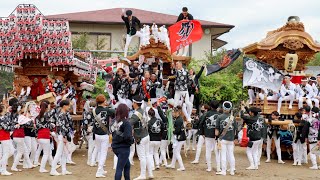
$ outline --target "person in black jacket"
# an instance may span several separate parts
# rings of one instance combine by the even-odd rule
[[[271,125],[272,121],[281,121],[281,119],[279,119],[280,115],[277,111],[275,111],[271,113],[271,119],[267,120],[269,121],[269,124],[267,130],[267,158],[266,163],[272,162],[271,161],[270,157],[271,153],[271,149],[272,139],[274,139],[276,148],[276,150],[278,158],[278,162],[279,164],[283,164],[286,163],[282,161],[281,154],[280,137],[279,130],[280,132],[280,126],[275,125]]]
[[[191,116],[190,118],[192,111],[192,106],[193,106],[189,99],[188,85],[190,80],[189,77],[189,72],[184,69],[181,61],[177,61],[175,67],[174,66],[175,76],[175,90],[174,99],[177,105],[181,105],[182,107],[186,112],[184,112],[184,114],[189,122],[191,122]]]
[[[129,76],[130,78],[129,79],[130,89],[129,98],[131,101],[133,97],[138,95],[140,94],[142,90],[141,86],[141,81],[139,79],[139,75],[135,73],[130,73]]]
[[[200,99],[199,95],[200,91],[200,87],[199,80],[204,69],[204,66],[202,66],[200,70],[196,75],[194,71],[192,68],[189,70],[190,81],[189,92],[190,98],[190,102],[193,104],[197,111],[197,114],[199,114],[200,108]]]
[[[199,79],[204,69],[204,66],[202,66],[200,70],[196,75],[195,72],[192,68],[190,69],[189,70],[189,80],[190,78],[188,89],[189,94],[190,98],[190,101],[193,105],[194,101],[195,94],[198,94],[199,92]]]
[[[159,162],[163,161],[162,167],[163,166],[167,167],[168,166],[167,161],[166,155],[167,147],[168,147],[170,143],[168,139],[168,118],[164,113],[161,107],[159,106],[157,106],[157,109],[160,117],[162,121],[162,135],[160,145],[160,147],[161,161]],[[168,109],[167,113],[169,111]]]
[[[138,157],[139,157],[140,163],[140,175],[136,178],[133,180],[137,180],[146,179],[147,177],[147,171],[149,180],[154,178],[152,169],[151,160],[152,162],[149,152],[150,137],[148,133],[146,117],[144,116],[144,112],[141,108],[143,102],[143,98],[140,96],[136,96],[134,97],[133,98],[133,107],[135,111],[133,115],[131,116],[130,121],[131,124],[133,128],[133,132],[136,144],[137,144],[136,148]]]
[[[113,90],[113,94],[115,98],[115,100],[119,101],[123,99],[128,99],[129,95],[130,86],[128,80],[129,76],[127,76],[125,70],[122,68],[118,68],[117,71],[117,73],[113,81],[112,82]]]
[[[124,52],[124,57],[127,57],[127,52],[131,41],[134,36],[141,36],[141,34],[138,30],[137,32],[136,26],[138,26],[140,28],[142,27],[140,23],[140,21],[137,17],[133,16],[132,15],[132,11],[130,10],[125,11],[123,8],[121,17],[124,22],[126,26],[127,30],[126,42]],[[126,15],[127,17],[124,16]]]
[[[259,118],[259,113],[260,109],[255,107],[250,107],[249,109],[243,105],[241,107],[241,118],[243,119],[243,123],[247,125],[247,134],[249,138],[249,141],[247,149],[247,156],[250,163],[250,166],[245,169],[250,170],[254,170],[258,169],[259,157],[259,146],[261,143],[262,131],[264,118],[263,120],[260,116]],[[249,113],[249,115],[245,115],[245,110],[246,108]],[[261,120],[258,119],[260,118]]]
[[[182,11],[178,17],[178,18],[176,22],[178,22],[182,20],[194,20],[193,16],[189,13],[188,12],[188,8],[187,7],[183,7],[182,10]]]
[[[150,145],[149,150],[150,154],[149,154],[152,158],[152,164],[151,162],[153,169],[160,169],[159,156],[159,152],[161,141],[163,129],[163,124],[161,120],[162,119],[157,119],[155,115],[155,110],[152,108],[150,108],[148,112],[149,117],[151,118],[148,122],[148,130],[150,138]],[[155,168],[154,168],[154,164],[155,164]]]
[[[207,112],[202,120],[199,125],[200,131],[202,131],[205,137],[206,153],[207,170],[209,173],[212,169],[211,162],[211,154],[212,150],[214,150],[216,159],[217,168],[217,172],[221,172],[220,161],[220,156],[218,150],[216,146],[217,142],[216,141],[215,131],[216,125],[216,121],[219,115],[218,111],[217,113],[217,109],[219,106],[219,101],[213,100],[210,103],[210,108],[208,112]]]
[[[67,171],[66,166],[67,157],[67,153],[64,150],[65,147],[68,141],[71,142],[71,132],[73,131],[72,127],[72,119],[70,113],[68,112],[70,107],[70,102],[67,100],[62,100],[60,103],[61,110],[58,114],[56,124],[55,124],[58,137],[57,148],[55,156],[51,166],[51,170],[50,175],[53,176],[59,176],[60,174],[56,171],[57,164],[60,160],[62,171],[62,175],[68,175],[72,174],[71,172]]]
[[[101,154],[99,156],[98,169],[96,173],[96,177],[105,177],[104,165],[107,157],[107,152],[106,150],[108,146],[109,142],[109,118],[114,116],[115,112],[113,109],[109,109],[106,105],[106,99],[104,95],[100,94],[96,98],[97,107],[93,112],[94,117],[93,130],[95,142],[95,145],[99,154]]]
[[[188,13],[188,9],[187,7],[183,7],[182,9],[182,13],[180,13],[176,22],[182,21],[183,20],[187,21],[190,20],[188,21],[194,20],[193,16],[192,15]],[[188,52],[189,48],[189,45],[186,46],[181,49],[180,50],[178,54],[180,56],[186,56]]]
[[[320,130],[320,122],[318,114],[319,110],[319,108],[315,107],[313,107],[311,111],[308,115],[303,118],[306,118],[306,122],[304,125],[302,132],[302,137],[303,139],[307,139],[309,144],[309,148],[311,152],[309,153],[312,166],[310,167],[309,168],[313,170],[318,170],[319,168],[317,164],[317,159],[320,156],[312,152],[312,149],[318,145],[320,140],[320,134],[319,136]]]
[[[304,126],[306,122],[305,119],[302,118],[302,114],[301,112],[297,112],[295,115],[296,119],[292,122],[299,124],[297,128],[296,126],[296,131],[293,135],[293,141],[292,145],[293,153],[293,157],[294,161],[293,166],[297,166],[295,165],[301,166],[303,153],[304,153],[304,150],[307,150],[307,146],[304,138],[302,138],[302,131]]]
[[[204,132],[203,133],[203,128],[199,128],[202,126],[200,124],[203,120],[204,122],[204,119],[208,110],[210,109],[210,106],[206,104],[203,107],[202,105],[201,115],[199,119],[198,133],[199,137],[198,140],[196,153],[195,158],[195,160],[190,163],[193,164],[198,164],[199,162],[201,151],[203,145],[205,141]]]
[[[191,117],[192,121],[191,119],[192,128],[188,130],[187,143],[187,150],[191,149],[190,148],[190,143],[191,143],[190,141],[192,137],[192,150],[195,151],[196,149],[196,144],[197,134],[200,122],[198,114],[196,114],[196,109],[193,109],[192,112]]]
[[[113,151],[117,157],[118,160],[115,175],[115,180],[121,180],[122,175],[122,171],[123,172],[125,180],[130,180],[130,164],[129,159],[130,149],[131,143],[132,145],[134,141],[132,133],[132,127],[128,119],[129,112],[129,108],[125,104],[121,104],[117,107],[116,114],[116,121],[113,127],[114,127],[112,134],[112,147]]]
[[[173,133],[175,137],[173,145],[173,156],[172,160],[171,165],[169,165],[170,168],[175,169],[175,164],[177,160],[178,162],[180,167],[176,170],[181,171],[185,171],[185,169],[180,152],[181,152],[182,145],[185,143],[186,137],[185,129],[184,125],[184,121],[182,117],[182,108],[181,106],[177,106],[174,110],[174,111],[173,115],[175,119],[174,124],[174,131]]]

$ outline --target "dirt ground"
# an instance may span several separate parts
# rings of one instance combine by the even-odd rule
[[[200,160],[201,164],[194,165],[190,163],[194,159],[195,151],[189,151],[188,157],[183,157],[183,160],[186,170],[185,172],[180,172],[163,168],[157,171],[154,171],[154,178],[163,180],[167,179],[174,180],[192,180],[215,179],[265,179],[263,180],[272,179],[296,179],[300,180],[311,179],[320,179],[320,170],[309,170],[310,160],[308,164],[300,167],[296,166],[292,166],[292,161],[286,160],[286,164],[277,164],[275,159],[270,163],[264,163],[267,157],[262,157],[261,162],[262,162],[259,170],[248,171],[244,169],[249,166],[244,147],[235,147],[236,169],[236,173],[234,177],[228,175],[224,177],[215,175],[215,171],[210,172],[206,172],[205,155],[205,148],[202,148],[202,151]],[[95,179],[95,173],[98,167],[90,167],[86,165],[86,149],[80,149],[75,151],[73,158],[73,161],[77,163],[73,166],[68,166],[69,171],[73,172],[73,175],[67,176],[53,177],[48,174],[43,174],[39,173],[37,168],[30,170],[25,170],[22,172],[14,173],[14,175],[9,177],[0,176],[0,180],[13,180],[17,179],[30,180],[36,179],[43,180],[47,179],[72,180],[76,180]],[[113,153],[109,151],[105,170],[108,170],[107,177],[102,179],[110,180],[114,178],[115,170],[112,169],[113,163]],[[140,174],[139,161],[135,156],[135,165],[131,167],[131,180]],[[214,166],[214,154],[212,158]],[[10,158],[10,167],[12,162]],[[46,170],[50,170],[48,166]],[[58,169],[59,173],[62,169]],[[175,164],[178,168],[178,163]]]

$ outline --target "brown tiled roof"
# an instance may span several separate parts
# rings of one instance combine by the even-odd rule
[[[114,8],[112,9],[108,9],[92,11],[81,12],[71,13],[52,15],[47,16],[47,18],[52,19],[66,19],[71,22],[92,23],[115,24],[124,24],[121,18],[122,8]],[[155,23],[159,25],[171,25],[175,23],[178,16],[161,13],[143,10],[131,8],[133,12],[133,16],[135,16],[139,18],[142,24],[150,24]],[[200,19],[201,24],[206,27],[211,27],[232,28],[235,26],[231,25],[201,20]]]

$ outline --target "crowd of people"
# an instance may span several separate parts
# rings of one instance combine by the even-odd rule
[[[194,160],[191,164],[206,163],[208,172],[212,171],[215,164],[215,173],[219,175],[226,175],[228,168],[230,175],[235,175],[236,163],[234,152],[235,141],[244,142],[243,134],[247,134],[248,140],[245,146],[249,164],[246,170],[258,170],[262,153],[262,146],[266,141],[267,163],[271,163],[271,145],[274,140],[279,164],[284,164],[281,154],[280,132],[281,126],[273,123],[281,120],[280,115],[283,100],[291,101],[288,108],[292,110],[292,104],[295,98],[299,101],[299,111],[295,115],[294,123],[298,124],[294,132],[292,145],[294,165],[300,165],[308,162],[307,151],[307,144],[311,150],[320,143],[319,95],[320,76],[302,79],[301,85],[292,84],[290,75],[285,75],[285,82],[282,86],[280,92],[272,92],[266,89],[259,92],[249,89],[249,93],[251,104],[258,95],[262,99],[275,100],[279,102],[277,111],[272,112],[271,117],[263,117],[259,108],[242,104],[240,115],[247,132],[240,131],[241,127],[236,120],[233,105],[230,101],[221,101],[213,100],[207,105],[200,106],[196,97],[200,90],[199,79],[205,67],[203,65],[198,73],[191,69],[187,70],[180,61],[171,64],[171,70],[168,75],[163,75],[163,61],[157,58],[149,59],[142,58],[131,63],[128,72],[123,68],[118,68],[115,74],[110,66],[105,68],[106,92],[109,98],[102,94],[93,99],[87,95],[84,106],[81,133],[88,147],[87,165],[93,167],[97,166],[95,177],[102,178],[108,176],[105,167],[109,147],[114,153],[115,180],[120,180],[123,175],[126,180],[130,180],[130,166],[135,164],[134,159],[134,153],[138,155],[140,167],[140,175],[135,180],[151,179],[155,178],[153,172],[162,168],[175,169],[178,161],[177,171],[186,171],[182,154],[182,148],[186,153],[190,150],[196,151]],[[70,80],[66,80],[65,85],[58,79],[50,75],[47,84],[46,91],[55,94],[55,101],[25,102],[25,98],[19,97],[13,97],[4,100],[0,106],[0,169],[1,175],[8,176],[21,171],[18,166],[28,169],[39,167],[39,173],[48,173],[52,176],[67,175],[73,174],[67,168],[67,164],[75,164],[72,160],[72,153],[76,149],[73,140],[75,131],[71,114],[77,114],[76,91]],[[127,27],[128,44],[137,31],[133,26],[140,25],[139,19],[132,16],[132,11],[125,11],[127,17],[121,16]],[[187,8],[184,8],[178,19],[193,19]],[[318,169],[316,153],[311,152],[310,157],[312,164],[311,169]],[[205,143],[205,162],[199,162],[202,148]],[[7,169],[8,159],[14,155],[10,173]],[[168,163],[169,150],[172,143],[172,160]],[[215,163],[211,161],[213,152],[215,156]],[[50,172],[46,168],[46,163],[51,166]],[[61,174],[56,170],[61,166]],[[42,151],[42,158],[39,164],[39,158]],[[305,100],[308,106],[302,106]]]
[[[303,103],[307,103],[308,106],[312,107],[314,106],[319,108],[320,92],[320,73],[316,77],[302,78],[301,83],[296,84],[290,81],[292,79],[291,75],[287,74],[284,79],[285,83],[281,87],[281,89],[277,92],[268,89],[248,88],[248,92],[250,99],[250,105],[257,99],[263,100],[265,99],[273,101],[278,101],[278,106],[277,113],[281,114],[282,101],[289,101],[289,105],[288,108],[291,109],[293,108],[293,103],[296,99],[298,102],[298,107],[301,108],[303,107]]]
[[[121,179],[123,173],[126,180],[130,178],[130,166],[134,164],[134,155],[136,151],[140,164],[140,176],[134,179],[154,179],[153,171],[161,169],[161,166],[170,169],[175,169],[178,161],[178,171],[186,171],[181,150],[195,150],[195,160],[191,164],[198,164],[203,144],[205,144],[205,158],[208,172],[212,172],[214,163],[217,175],[226,175],[229,168],[231,176],[235,174],[235,164],[234,149],[235,141],[242,142],[243,138],[239,131],[238,123],[233,114],[233,106],[231,102],[213,100],[198,111],[194,107],[192,95],[199,91],[198,79],[201,75],[202,68],[196,76],[192,70],[186,71],[181,62],[172,65],[173,69],[172,74],[175,80],[168,80],[162,77],[161,66],[155,66],[134,62],[130,68],[130,72],[127,76],[123,68],[119,68],[115,75],[109,68],[104,69],[108,72],[106,79],[110,100],[100,93],[94,100],[89,95],[83,109],[82,134],[88,145],[87,166],[97,166],[96,178],[106,177],[105,164],[109,146],[114,151],[114,159],[115,179]],[[39,166],[39,173],[49,173],[53,176],[70,175],[66,165],[72,163],[72,153],[75,149],[72,141],[74,134],[73,123],[70,113],[70,102],[74,97],[67,92],[67,96],[59,97],[62,92],[71,87],[69,86],[63,87],[61,81],[49,75],[48,88],[57,95],[56,102],[42,101],[21,103],[21,99],[11,98],[1,104],[0,132],[1,150],[1,175],[12,175],[7,169],[8,159],[14,154],[13,163],[11,167],[11,172],[19,172],[18,166],[22,165],[25,170]],[[248,107],[242,104],[240,115],[247,128],[246,133],[249,139],[246,145],[249,164],[248,170],[259,170],[263,142],[267,143],[267,163],[271,162],[271,144],[274,139],[279,164],[285,164],[281,157],[280,134],[281,125],[271,125],[276,121],[281,121],[279,112],[275,111],[269,117],[265,117],[260,114],[261,110],[256,107]],[[319,113],[319,108],[306,105],[296,113],[294,123],[298,124],[295,131],[292,144],[294,165],[300,165],[308,162],[307,153],[307,143],[311,149],[320,144]],[[317,155],[311,152],[310,157],[312,164],[311,169],[318,169],[317,162]],[[168,148],[172,143],[172,161],[168,162]],[[212,151],[215,155],[215,163],[211,162]],[[47,161],[51,166],[50,172],[46,170]],[[40,152],[43,152],[41,163],[39,163]],[[61,173],[56,172],[61,165]]]

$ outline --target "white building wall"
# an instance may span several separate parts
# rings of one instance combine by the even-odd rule
[[[124,46],[124,42],[123,38],[125,37],[126,33],[126,29],[124,25],[115,25],[93,24],[71,23],[70,24],[70,28],[71,32],[85,32],[90,33],[88,32],[103,33],[110,33],[111,35],[111,50],[123,50]],[[211,51],[211,34],[207,34],[203,33],[203,36],[201,40],[192,44],[192,58],[198,59],[202,59],[205,58],[205,53],[206,51],[210,53]],[[137,48],[139,43],[139,38],[135,37],[131,43],[130,48]]]

